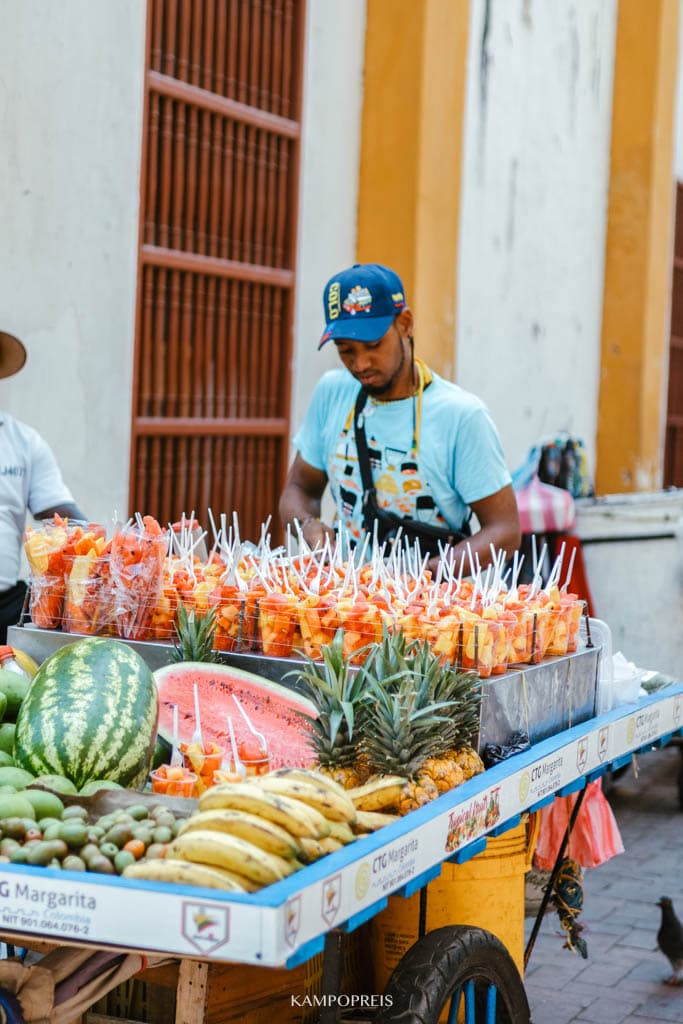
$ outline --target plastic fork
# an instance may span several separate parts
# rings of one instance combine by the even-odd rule
[[[239,757],[232,720],[231,716],[227,716],[227,720],[230,737],[234,767],[235,772],[245,779],[247,773],[246,767]]]
[[[183,765],[183,757],[179,747],[178,722],[178,706],[173,704],[173,727],[172,748],[170,762],[171,767],[179,767]]]
[[[197,683],[193,683],[194,706],[195,714],[195,728],[191,740],[192,744],[198,744],[203,753],[205,751],[201,729],[201,725],[199,705],[198,690]]]
[[[262,749],[267,756],[268,753],[268,747],[266,739],[264,735],[255,729],[247,713],[236,694],[233,693],[232,696],[247,726],[251,732],[259,741]]]

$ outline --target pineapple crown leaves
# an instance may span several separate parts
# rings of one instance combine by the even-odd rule
[[[363,675],[371,675],[386,687],[391,688],[396,681],[410,669],[406,659],[406,640],[402,629],[391,632],[384,622],[382,639],[380,643],[372,646],[362,666]]]
[[[174,645],[173,660],[177,662],[194,661],[213,663],[219,659],[213,648],[216,625],[216,608],[211,608],[204,614],[198,614],[194,608],[188,611],[183,602],[179,602],[174,625],[177,639]]]
[[[303,688],[320,710],[318,719],[302,714],[312,728],[323,735],[333,744],[343,723],[350,742],[352,740],[359,707],[363,700],[363,677],[361,672],[352,672],[343,650],[343,634],[340,628],[330,644],[321,646],[322,664],[306,656],[307,670],[293,672],[286,675],[298,675]]]
[[[432,650],[428,642],[419,640],[407,644],[402,632],[385,633],[382,642],[363,666],[364,685],[368,699],[365,712],[363,745],[371,763],[378,770],[389,770],[415,777],[426,758],[441,755],[449,749],[462,745],[478,727],[478,694],[474,687],[479,678],[470,673],[459,672],[449,663],[444,663]]]
[[[446,701],[451,705],[453,718],[458,722],[478,724],[481,695],[481,681],[475,673],[458,671],[451,662],[443,662],[431,649],[427,641],[415,641],[410,647],[407,662],[412,672],[427,681],[430,688],[432,701]]]

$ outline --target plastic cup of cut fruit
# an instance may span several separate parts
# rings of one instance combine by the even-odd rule
[[[150,772],[153,792],[170,796],[191,797],[195,796],[198,779],[197,773],[188,770],[185,766],[160,765],[157,769]]]
[[[220,768],[225,755],[225,748],[211,742],[202,746],[198,743],[180,743],[179,748],[182,754],[186,768],[201,776],[212,777],[214,771]]]
[[[238,743],[237,752],[239,759],[245,767],[247,777],[254,776],[264,775],[268,773],[270,769],[270,760],[268,752],[262,745],[259,740],[254,737]]]
[[[197,795],[201,795],[204,790],[213,784],[214,773],[218,770],[223,762],[226,749],[211,741],[203,746],[197,743],[180,743],[179,748],[182,754],[185,767],[188,771],[193,772],[197,775]]]

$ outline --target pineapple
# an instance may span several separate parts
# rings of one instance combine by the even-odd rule
[[[199,614],[194,610],[188,611],[183,603],[179,602],[176,616],[175,629],[178,640],[175,645],[173,660],[179,662],[191,661],[208,662],[216,662],[219,658],[213,648],[216,627],[215,616],[215,608],[211,608],[205,615]]]
[[[461,769],[465,780],[467,780],[478,774],[482,773],[485,769],[484,763],[478,753],[470,745],[463,745],[456,750],[449,752]]]
[[[467,776],[454,749],[464,742],[463,730],[473,719],[477,701],[472,695],[474,677],[470,674],[459,673],[432,653],[427,642],[416,642],[407,647],[400,631],[394,635],[385,633],[384,639],[362,668],[366,687],[371,699],[365,713],[363,746],[368,755],[371,768],[379,774],[393,774],[407,778],[396,810],[404,814],[462,783]]]
[[[450,762],[455,762],[463,776],[462,782],[484,771],[484,765],[480,757],[470,744],[471,738],[478,733],[481,695],[479,687],[480,682],[477,676],[470,672],[457,672],[449,662],[443,663],[436,669],[433,664],[434,656],[426,643],[413,645],[412,649],[413,657],[412,667],[424,673],[432,673],[434,685],[432,693],[434,701],[446,700],[452,702],[447,713],[456,729],[457,739],[453,749],[446,750],[443,756]]]
[[[362,714],[362,673],[351,674],[348,661],[343,652],[343,631],[338,630],[331,644],[322,646],[323,664],[307,658],[308,668],[300,674],[308,696],[316,706],[319,716],[315,719],[306,716],[311,732],[311,737],[320,770],[347,790],[361,785],[368,779],[367,759],[360,753],[358,744]]]

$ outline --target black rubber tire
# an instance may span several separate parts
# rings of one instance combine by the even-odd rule
[[[0,989],[0,1024],[25,1024],[25,1019],[22,1013],[20,1005],[16,997],[4,989]]]
[[[477,1024],[485,1020],[486,987],[492,984],[497,988],[496,1024],[530,1024],[530,1011],[522,980],[514,962],[504,945],[491,932],[468,926],[447,926],[430,932],[411,947],[396,966],[384,993],[385,1001],[373,1024],[437,1024],[440,1014],[453,995],[466,981],[474,979]]]

